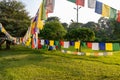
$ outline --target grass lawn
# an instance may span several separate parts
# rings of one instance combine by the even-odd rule
[[[0,80],[120,80],[120,51],[114,52],[115,53],[111,56],[102,56],[98,57],[88,56],[80,56],[72,54],[64,54],[59,51],[55,51],[37,50],[33,50],[25,47],[19,46],[14,46],[10,49],[12,50],[0,50]]]

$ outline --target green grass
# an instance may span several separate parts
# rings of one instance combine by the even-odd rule
[[[59,51],[55,51],[37,50],[33,50],[25,47],[19,46],[14,46],[10,49],[12,50],[0,50],[0,80],[119,80],[120,78],[120,51],[114,52],[115,53],[111,56],[102,56],[98,57],[90,56],[80,56],[72,54],[66,54],[62,53]],[[86,51],[89,51],[87,48]]]

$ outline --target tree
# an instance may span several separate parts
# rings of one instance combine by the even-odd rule
[[[62,24],[66,31],[67,29],[68,31],[68,24],[66,23],[62,23]]]
[[[41,31],[40,36],[41,37],[45,39],[49,39],[49,40],[53,39],[54,40],[58,40],[63,39],[66,33],[66,31],[60,22],[56,21],[53,22],[53,21],[49,22],[46,22],[45,26],[44,24],[44,29]]]
[[[84,24],[80,23],[72,22],[69,26],[68,31],[72,30],[73,29],[79,28]]]
[[[75,28],[77,29],[73,29],[66,34],[66,38],[69,40],[76,40],[89,41],[93,41],[95,39],[95,35],[93,31],[87,28]]]
[[[100,29],[98,32],[98,34],[96,36],[100,38],[101,38],[102,41],[109,41],[114,40],[114,36],[113,35],[115,24],[112,22],[113,21],[107,18],[101,17],[98,21],[98,22]]]
[[[58,17],[54,16],[55,17],[47,17],[49,18],[45,21],[47,22],[56,21],[60,22],[60,19]]]
[[[1,1],[0,2],[0,21],[8,32],[9,34],[10,32],[10,35],[17,37],[24,36],[30,24],[30,17],[28,16],[28,12],[26,12],[25,7],[22,3],[15,0],[3,0]]]

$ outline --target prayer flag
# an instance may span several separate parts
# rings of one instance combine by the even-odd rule
[[[120,22],[120,11],[119,9],[117,16],[117,21]]]
[[[53,46],[54,45],[54,41],[52,40],[50,40],[50,46]]]
[[[86,1],[82,0],[76,0],[76,5],[84,6],[84,2]]]
[[[45,44],[43,39],[41,39],[41,45],[44,45]]]
[[[113,43],[113,50],[116,51],[120,50],[120,46],[119,43]]]
[[[65,41],[64,44],[64,48],[69,48],[69,41]]]
[[[99,50],[99,43],[92,43],[92,50]]]
[[[74,3],[76,3],[76,0],[67,0]]]
[[[67,0],[74,3],[77,5],[84,6],[85,0]]]
[[[59,45],[59,41],[55,41],[54,45],[57,46]]]
[[[102,3],[98,1],[96,1],[95,12],[99,14],[102,14]]]
[[[46,5],[45,7],[46,0],[43,0],[41,8],[41,20],[46,20],[47,19],[46,12]]]
[[[102,16],[107,17],[109,17],[110,13],[110,7],[108,5],[104,4],[102,6]]]
[[[106,43],[105,46],[106,46],[106,50],[110,50],[109,51],[113,50],[113,47],[112,43]]]
[[[101,42],[100,44],[99,42],[99,49],[101,50],[105,50],[105,43]]]
[[[116,20],[117,10],[111,7],[110,10],[110,18]]]
[[[77,41],[75,43],[75,49],[79,49],[80,47],[80,43],[81,42]]]
[[[47,12],[48,13],[53,13],[54,6],[55,2],[55,0],[46,0],[46,4],[45,4]]]
[[[95,8],[95,6],[96,0],[88,0],[88,8]]]
[[[92,48],[92,43],[91,42],[87,42],[87,46],[88,48]]]

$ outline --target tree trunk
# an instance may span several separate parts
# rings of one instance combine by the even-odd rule
[[[10,49],[10,45],[11,41],[7,40],[6,41],[6,49]]]

